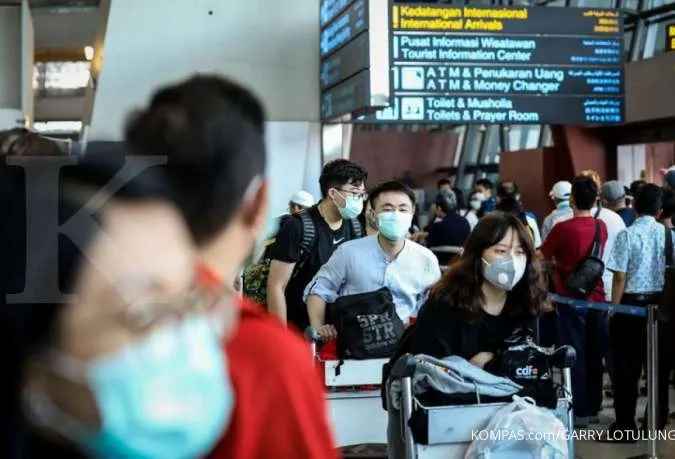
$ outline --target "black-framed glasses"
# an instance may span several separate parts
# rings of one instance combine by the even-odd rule
[[[367,199],[368,195],[367,192],[363,191],[358,191],[342,189],[343,188],[337,188],[338,191],[345,193],[353,197],[363,200]]]

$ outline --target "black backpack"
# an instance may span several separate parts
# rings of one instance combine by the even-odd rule
[[[600,239],[600,225],[596,217],[595,222],[595,233],[594,240],[588,255],[576,264],[572,271],[567,277],[564,282],[564,286],[567,291],[573,298],[580,299],[587,299],[596,287],[604,272],[605,266],[601,258],[602,254],[602,249]]]
[[[257,303],[261,305],[266,305],[267,297],[267,281],[271,262],[267,253],[270,247],[274,242],[274,237],[266,243],[265,253],[260,260],[246,269],[242,276],[242,286],[243,294]],[[313,220],[310,214],[306,210],[294,215],[288,215],[284,217],[280,223],[280,227],[286,224],[293,218],[299,218],[302,222],[302,239],[300,245],[300,258],[293,271],[292,278],[296,276],[300,270],[309,260],[315,245],[316,237],[316,228]],[[362,237],[362,228],[360,223],[355,219],[349,220],[351,226],[352,232],[356,238]]]
[[[397,313],[392,294],[386,286],[377,291],[343,296],[337,299],[330,307],[330,321],[337,330],[337,350],[338,358],[342,360],[347,359],[359,360],[385,358],[391,356],[404,332],[404,325]]]

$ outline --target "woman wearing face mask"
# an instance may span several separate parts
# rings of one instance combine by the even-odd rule
[[[469,223],[471,230],[473,230],[477,224],[479,220],[483,217],[483,213],[481,209],[482,204],[485,199],[481,193],[477,192],[474,192],[469,196],[468,209],[465,211],[464,216]]]
[[[43,224],[25,228],[10,217],[9,234],[18,237],[27,230],[29,251],[23,259],[18,250],[5,259],[15,274],[4,287],[7,293],[30,292],[9,299],[0,314],[4,374],[11,385],[4,390],[2,458],[65,458],[88,457],[140,459],[182,459],[206,455],[227,427],[234,402],[226,364],[219,343],[218,298],[193,289],[193,252],[190,238],[178,212],[162,198],[166,190],[143,173],[143,180],[134,179],[99,209],[90,208],[90,198],[99,187],[85,181],[67,181],[61,202],[51,197],[31,203],[45,210],[59,206],[66,219],[83,209],[63,227],[70,241],[60,241],[57,227]],[[20,203],[22,193],[8,192]],[[61,297],[59,286],[73,297]]]
[[[439,358],[451,355],[458,355],[489,371],[499,373],[500,355],[505,348],[504,341],[518,329],[530,325],[539,315],[547,301],[547,293],[545,281],[533,260],[534,248],[527,230],[517,217],[500,212],[494,212],[481,219],[467,241],[462,255],[451,264],[447,273],[433,288],[418,317],[412,348],[413,354],[425,354]]]

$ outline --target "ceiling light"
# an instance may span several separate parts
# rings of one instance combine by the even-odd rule
[[[85,47],[84,48],[84,53],[86,60],[90,61],[93,59],[94,55],[94,48],[91,46],[87,46]]]

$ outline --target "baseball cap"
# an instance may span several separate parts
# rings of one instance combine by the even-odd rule
[[[314,199],[312,195],[306,191],[302,190],[294,192],[291,197],[290,202],[301,206],[307,208],[314,206]]]
[[[675,169],[670,169],[665,175],[665,183],[669,186],[675,188]]]
[[[553,187],[550,192],[550,197],[561,200],[568,200],[570,197],[572,188],[572,184],[567,181],[558,181]]]
[[[612,180],[604,183],[601,188],[600,193],[600,197],[610,202],[618,201],[625,198],[626,194],[624,186],[616,180]]]

